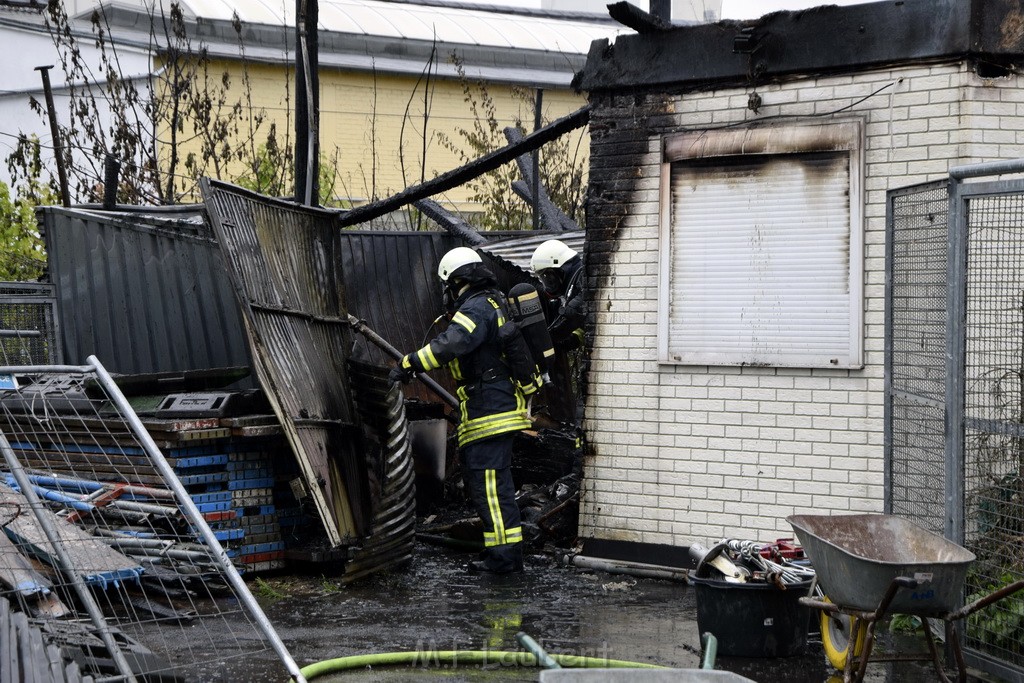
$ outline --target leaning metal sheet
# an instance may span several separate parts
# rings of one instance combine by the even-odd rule
[[[306,209],[290,203],[272,200],[227,184],[204,179],[202,186],[208,212],[239,300],[257,375],[279,418],[303,472],[304,479],[332,545],[345,545],[369,531],[367,477],[361,452],[347,368],[352,339],[338,250],[338,233],[327,212]]]

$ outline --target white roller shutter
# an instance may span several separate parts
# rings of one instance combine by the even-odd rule
[[[845,368],[861,366],[861,290],[859,280],[861,271],[859,241],[851,265],[851,154],[847,151],[828,151],[793,154],[756,154],[677,161],[669,166],[670,202],[667,259],[662,259],[669,272],[660,296],[668,298],[661,350],[663,362],[705,365],[754,365]]]

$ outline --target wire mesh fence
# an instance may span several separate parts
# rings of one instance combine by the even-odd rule
[[[122,680],[240,680],[256,661],[273,677],[302,679],[297,667],[239,575],[230,541],[238,536],[235,510],[212,495],[232,461],[245,467],[244,455],[212,447],[210,430],[146,429],[100,364],[92,358],[88,367],[0,368],[0,378],[10,383],[0,394],[0,544],[0,595],[44,630],[50,642],[59,642],[64,656],[76,660],[87,675]]]
[[[964,599],[970,603],[1024,577],[1024,183],[1013,181],[970,183],[942,181],[889,192],[887,259],[886,378],[886,511],[911,518],[965,546],[977,555],[967,575]],[[964,641],[972,664],[1019,681],[1024,671],[1024,597],[1017,593],[969,616]]]
[[[59,364],[62,360],[57,324],[55,292],[53,285],[41,283],[24,283],[0,282],[0,362],[4,365],[26,365]]]
[[[914,519],[935,533],[943,533],[945,514],[944,486],[946,449],[944,433],[946,358],[947,240],[948,194],[945,183],[934,183],[891,192],[889,214],[886,365],[887,399],[886,442],[888,446],[887,473],[887,511]]]
[[[968,600],[978,597],[1024,577],[1024,193],[970,197],[966,208],[967,250],[965,287],[964,444],[964,544],[978,556],[968,576]],[[1015,595],[980,612],[968,625],[968,644],[1004,662],[1024,668],[1024,597]]]

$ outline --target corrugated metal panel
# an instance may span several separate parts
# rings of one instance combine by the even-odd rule
[[[366,462],[362,451],[347,366],[352,340],[341,267],[339,231],[333,227],[333,214],[267,198],[226,184],[204,179],[201,185],[210,221],[218,240],[242,309],[256,374],[279,419],[295,455],[330,542],[336,546],[349,544],[369,532],[369,500]]]
[[[548,239],[558,239],[579,253],[583,253],[585,232],[581,231],[563,232],[538,234],[491,243],[478,247],[478,249],[512,264],[527,273],[531,272],[530,264],[532,255],[537,246]]]
[[[42,210],[49,276],[55,286],[65,362],[82,365],[93,353],[114,373],[151,373],[251,365],[238,310],[217,245],[205,229],[201,212],[195,208],[164,212],[148,209],[148,213],[104,212],[49,207]]]
[[[339,253],[351,312],[400,350],[407,352],[417,349],[423,344],[424,335],[429,334],[433,320],[442,310],[442,289],[435,270],[444,252],[460,244],[444,232],[367,232],[339,231]],[[357,341],[358,345],[374,363],[391,365],[392,361],[377,349]]]
[[[816,154],[766,155],[672,166],[671,287],[669,309],[668,351],[671,360],[697,364],[759,364],[813,367],[848,367],[851,363],[852,336],[860,331],[851,329],[849,154],[828,152]]]
[[[415,536],[415,473],[402,389],[387,379],[387,370],[352,361],[349,365],[359,412],[373,445],[365,454],[371,463],[368,469],[373,493],[371,532],[352,553],[345,567],[345,580],[353,580],[368,574],[407,562],[411,559]]]

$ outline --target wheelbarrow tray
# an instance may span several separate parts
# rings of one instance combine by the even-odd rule
[[[926,616],[939,616],[958,608],[967,571],[975,555],[962,547],[901,517],[877,514],[855,515],[793,515],[788,518],[814,567],[821,587],[830,600],[841,607],[873,612],[881,603],[893,579],[897,577],[907,577],[920,582],[916,589],[900,588],[886,612]]]

